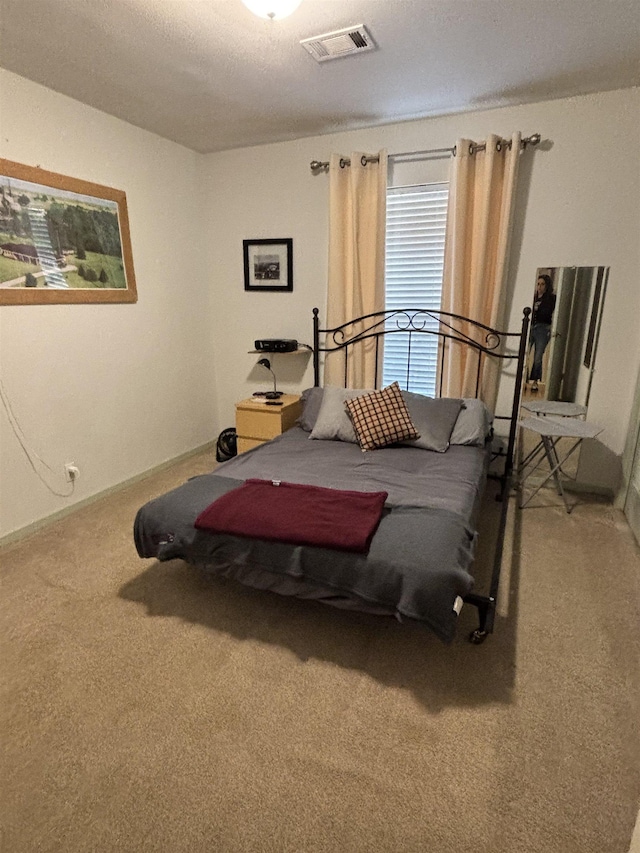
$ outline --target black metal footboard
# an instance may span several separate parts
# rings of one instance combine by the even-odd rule
[[[378,368],[381,352],[381,340],[384,336],[402,334],[408,337],[407,362],[403,377],[397,377],[400,384],[410,391],[412,341],[419,335],[432,335],[438,338],[438,365],[436,379],[436,394],[441,397],[445,367],[452,346],[468,347],[475,355],[475,398],[480,396],[483,367],[486,359],[496,359],[500,365],[515,364],[514,388],[509,412],[503,414],[495,413],[495,419],[508,422],[508,434],[505,448],[494,454],[494,459],[499,458],[503,461],[502,471],[493,477],[499,481],[500,516],[494,549],[492,573],[487,594],[469,593],[464,600],[478,609],[479,627],[471,633],[469,640],[475,644],[482,643],[493,630],[503,554],[509,504],[509,496],[512,485],[517,427],[531,310],[524,308],[520,331],[504,333],[469,318],[447,312],[412,308],[377,312],[359,317],[334,328],[320,328],[318,308],[313,308],[313,348],[314,384],[319,387],[321,354],[340,353],[344,363],[344,386],[348,385],[349,358],[358,345],[371,341],[375,350],[376,380],[375,387],[379,386]]]

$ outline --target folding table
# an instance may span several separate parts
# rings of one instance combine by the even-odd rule
[[[548,481],[553,478],[559,495],[562,497],[567,513],[570,513],[573,508],[568,502],[562,486],[560,475],[563,466],[571,455],[578,449],[584,439],[594,438],[604,430],[600,427],[574,417],[530,416],[519,421],[519,426],[539,436],[540,440],[534,449],[526,458],[520,467],[520,476],[521,498],[520,507],[524,508]],[[549,465],[549,473],[546,477],[524,501],[525,482],[538,467],[545,458]],[[557,449],[558,442],[563,438],[570,438],[574,439],[569,450],[560,458]]]
[[[543,399],[538,400],[528,400],[521,403],[521,408],[533,415],[575,418],[575,417],[585,419],[587,411],[586,406],[570,402],[554,401],[550,401]],[[540,440],[520,464],[521,471],[536,458],[538,454],[544,454],[544,445]]]
[[[570,402],[529,399],[521,403],[521,408],[535,415],[566,417],[585,417],[587,412],[586,406]]]

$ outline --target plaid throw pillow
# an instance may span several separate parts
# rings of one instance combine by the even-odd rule
[[[358,442],[363,451],[371,450],[406,440],[420,438],[412,421],[398,384],[394,382],[383,390],[370,393],[345,401],[345,406],[351,419]]]

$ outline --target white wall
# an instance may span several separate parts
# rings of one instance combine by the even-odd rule
[[[73,460],[81,470],[73,497],[64,499],[51,494],[34,474],[9,426],[7,415],[0,407],[0,538],[215,438],[211,276],[201,255],[206,232],[201,217],[200,155],[99,112],[0,69],[0,157],[124,190],[127,196],[133,255],[139,301],[132,305],[88,305],[0,306],[0,377],[30,445],[55,472],[47,477],[55,491],[65,492],[63,463]]]
[[[640,89],[633,89],[531,105],[442,117],[205,156],[206,186],[211,202],[207,217],[212,271],[218,304],[213,321],[216,335],[216,375],[221,421],[233,424],[233,403],[265,383],[260,368],[255,369],[256,356],[247,353],[255,336],[290,336],[310,342],[312,306],[318,305],[324,314],[326,295],[328,208],[328,175],[311,175],[308,164],[312,159],[327,160],[331,152],[374,151],[387,147],[389,153],[450,146],[461,136],[481,139],[491,131],[506,136],[519,129],[525,136],[539,131],[546,142],[521,160],[518,218],[511,263],[511,327],[519,326],[522,306],[530,305],[538,266],[611,266],[589,416],[605,428],[599,453],[583,453],[583,481],[610,488],[619,474],[640,358],[640,148]],[[294,241],[294,293],[256,294],[243,291],[242,239],[261,237],[292,237]],[[281,356],[273,359],[284,389],[296,390],[311,382],[310,369],[302,377],[302,356]]]

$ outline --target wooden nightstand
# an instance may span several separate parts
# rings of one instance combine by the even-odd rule
[[[236,403],[236,419],[237,447],[238,453],[242,453],[267,441],[279,435],[294,426],[301,413],[301,401],[298,395],[284,394],[278,399],[283,405],[279,406],[267,405],[264,398],[254,397]]]

